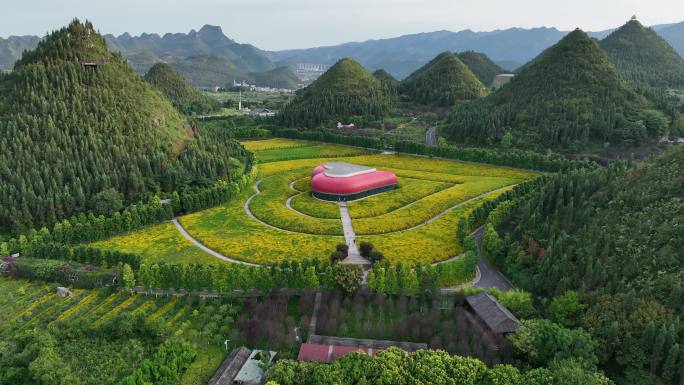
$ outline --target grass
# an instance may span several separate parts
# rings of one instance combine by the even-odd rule
[[[165,222],[160,224],[147,227],[137,231],[93,243],[94,247],[123,251],[140,255],[146,263],[164,262],[171,263],[223,263],[222,261],[204,252],[182,236],[172,222]]]

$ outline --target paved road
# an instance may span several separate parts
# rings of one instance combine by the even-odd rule
[[[480,271],[480,280],[472,286],[474,287],[489,288],[496,288],[502,290],[510,290],[514,287],[507,278],[486,260],[482,248],[482,240],[484,232],[484,225],[475,231],[473,235],[477,241],[479,258],[478,261],[478,268]]]
[[[251,266],[258,266],[258,265],[234,259],[226,256],[214,250],[209,248],[200,242],[190,235],[178,221],[176,217],[172,221],[180,233],[188,240],[196,246],[205,252],[219,259],[229,262]]]
[[[427,130],[425,140],[427,145],[434,146],[438,145],[437,144],[437,127],[435,126],[436,127],[432,127]]]

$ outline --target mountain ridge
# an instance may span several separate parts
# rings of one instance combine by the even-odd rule
[[[370,39],[359,42],[347,42],[336,45],[274,51],[266,51],[249,44],[241,44],[225,36],[220,27],[206,25],[188,33],[144,33],[134,36],[127,32],[117,35],[104,35],[113,50],[128,50],[124,55],[138,72],[143,74],[154,64],[149,58],[160,61],[159,56],[167,53],[159,47],[174,39],[194,39],[198,37],[218,37],[217,32],[221,31],[223,50],[228,45],[237,51],[246,52],[255,60],[254,65],[263,67],[250,69],[246,73],[263,71],[286,65],[291,67],[298,62],[331,65],[345,57],[353,57],[371,72],[383,68],[399,80],[404,78],[443,51],[461,52],[473,50],[487,55],[502,68],[513,70],[529,61],[550,46],[556,43],[569,32],[550,27],[523,28],[519,27],[476,32],[469,29],[458,31],[443,30],[410,34],[381,39]],[[10,69],[13,62],[18,59],[22,50],[34,48],[40,38],[11,36],[6,39],[0,38],[0,69]],[[684,56],[684,22],[652,26],[654,30],[674,47],[680,56]],[[609,29],[604,31],[588,32],[591,37],[602,39],[615,30]],[[185,55],[185,57],[209,54],[205,51]],[[12,45],[16,46],[21,41],[20,49],[9,49]],[[152,45],[145,48],[143,41]],[[271,64],[263,60],[255,57],[266,58]],[[412,53],[408,58],[406,52]]]

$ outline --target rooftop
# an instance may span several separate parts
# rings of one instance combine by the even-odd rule
[[[497,333],[509,333],[518,330],[519,321],[506,307],[499,303],[496,298],[485,292],[481,292],[475,295],[466,297],[468,303],[475,312],[487,325],[491,330]]]
[[[251,354],[235,377],[233,381],[239,384],[251,385],[251,383],[255,385],[260,384],[264,374],[264,371],[260,365],[261,361],[261,353],[270,355],[269,362],[272,361],[277,352],[257,350],[253,350]]]
[[[374,172],[377,170],[374,168],[355,164],[344,162],[329,162],[322,165],[326,170],[325,175],[330,177],[343,178]]]

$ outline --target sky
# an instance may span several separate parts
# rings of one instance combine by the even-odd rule
[[[100,32],[118,35],[125,32],[138,35],[144,32],[150,33],[187,32],[207,24],[221,26],[227,36],[239,42],[252,44],[262,49],[277,50],[338,44],[344,42],[393,37],[406,34],[442,30],[458,31],[465,29],[484,31],[514,27],[555,27],[562,30],[569,30],[578,27],[588,31],[598,31],[618,27],[635,14],[644,25],[652,25],[684,21],[684,0],[402,0],[143,0],[23,0],[0,6],[0,38],[12,35],[43,35],[66,24],[75,17],[91,20]]]

